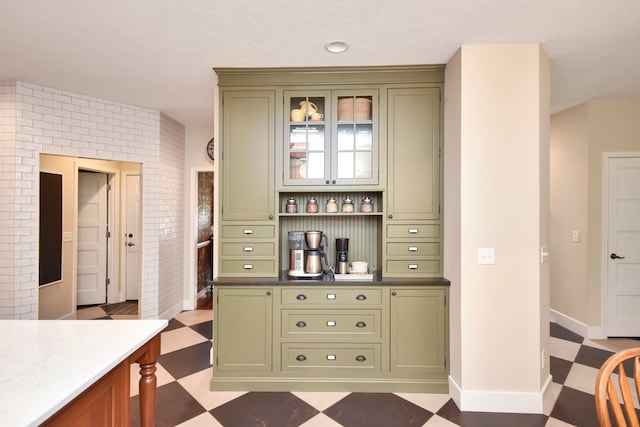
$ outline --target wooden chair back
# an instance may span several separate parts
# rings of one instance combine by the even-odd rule
[[[632,388],[628,377],[632,377],[635,384],[635,393],[636,397],[640,396],[640,347],[620,351],[611,356],[600,368],[596,381],[595,397],[596,409],[599,422],[601,427],[611,427],[615,425],[622,427],[640,427],[640,425],[634,404]],[[618,374],[617,382],[620,392],[619,396],[614,374]],[[628,360],[626,371],[623,363]],[[616,420],[616,424],[612,424],[612,420]],[[628,369],[630,364],[632,368]]]

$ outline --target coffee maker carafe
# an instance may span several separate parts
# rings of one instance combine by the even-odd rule
[[[328,269],[326,253],[321,241],[324,239],[326,245],[326,235],[320,231],[291,231],[288,232],[290,259],[290,268],[286,276],[293,278],[319,278]]]

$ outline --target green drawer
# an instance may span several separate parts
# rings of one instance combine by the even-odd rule
[[[270,256],[275,254],[275,247],[274,243],[257,243],[253,242],[241,243],[233,243],[223,242],[221,249],[221,256]]]
[[[319,371],[328,376],[341,376],[349,373],[353,375],[361,374],[366,375],[381,371],[381,344],[363,344],[359,345],[324,343],[311,344],[289,343],[282,343],[282,370],[286,372],[296,371],[301,372],[308,371],[309,375],[315,371]],[[335,369],[345,370],[336,375]]]
[[[386,246],[386,252],[387,256],[417,257],[432,256],[440,256],[440,246],[438,242],[388,242]]]
[[[284,288],[282,291],[282,304],[301,306],[307,306],[317,304],[321,304],[325,307],[346,305],[365,306],[380,305],[382,301],[382,290],[378,289],[347,289],[325,288],[317,288]]]
[[[403,274],[403,276],[410,276],[412,275],[421,276],[425,274],[431,274],[438,273],[440,268],[440,260],[412,260],[389,260],[386,262],[387,274]]]
[[[274,260],[223,260],[221,263],[221,272],[223,275],[232,274],[250,274],[254,275],[259,274],[263,274],[267,275],[276,271]]]
[[[369,340],[381,338],[381,314],[379,310],[315,310],[282,310],[281,334],[284,339],[302,338],[309,339],[320,338],[324,340],[355,339],[365,338]]]
[[[252,238],[274,238],[275,228],[273,225],[254,225],[248,224],[246,225],[223,225],[221,231],[223,239]]]
[[[436,238],[440,237],[440,226],[437,224],[407,224],[403,225],[399,224],[387,225],[387,238]]]

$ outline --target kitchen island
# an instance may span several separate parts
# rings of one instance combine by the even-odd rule
[[[282,274],[277,278],[225,278],[214,281],[214,358],[211,390],[288,391],[335,391],[448,393],[448,303],[449,281],[443,278],[381,278],[379,274],[373,281],[291,280]]]
[[[30,320],[2,320],[0,324],[0,367],[0,395],[0,419],[3,425],[20,426],[51,425],[64,425],[91,420],[90,425],[129,425],[130,364],[135,362],[141,365],[140,394],[142,426],[153,425],[155,401],[155,365],[160,352],[160,333],[169,323],[165,320],[121,320],[115,321],[77,320],[73,321],[61,320],[42,321]]]

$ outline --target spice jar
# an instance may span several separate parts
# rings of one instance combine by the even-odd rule
[[[348,196],[343,199],[342,210],[343,213],[353,213],[354,211],[354,207],[353,200],[349,197]]]
[[[360,206],[360,212],[365,213],[369,213],[373,212],[373,208],[372,201],[368,196],[365,196],[362,200],[362,202]]]
[[[308,199],[306,206],[306,213],[318,213],[318,207],[317,200],[312,197]]]
[[[332,196],[327,200],[325,210],[326,213],[337,213],[338,211],[338,205],[336,199]]]
[[[295,200],[292,195],[287,201],[286,206],[286,213],[297,213],[298,211],[298,206],[296,200]]]

